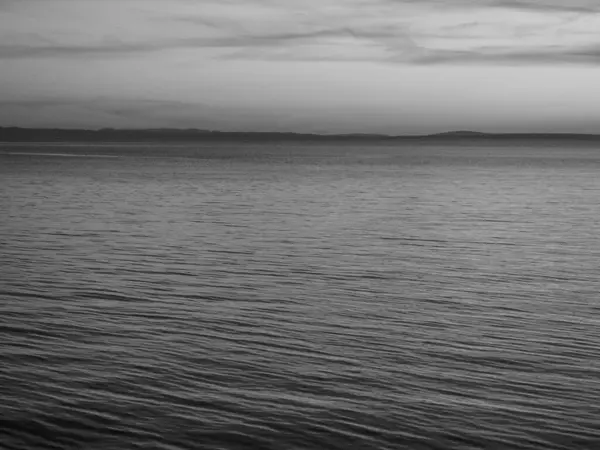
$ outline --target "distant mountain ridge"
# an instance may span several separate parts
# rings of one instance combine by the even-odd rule
[[[454,131],[438,133],[431,135],[427,135],[430,136],[436,136],[443,137],[441,136],[454,137],[469,137],[484,136],[488,134],[486,133],[479,132],[460,130],[462,131]]]
[[[349,142],[380,141],[434,141],[446,140],[450,141],[483,139],[490,140],[523,139],[555,139],[600,140],[600,134],[552,133],[486,133],[470,131],[454,131],[425,135],[392,135],[359,133],[347,134],[320,134],[285,132],[238,132],[216,131],[200,129],[180,129],[164,128],[142,129],[121,129],[105,128],[96,130],[82,129],[0,127],[0,142],[63,142],[67,141],[80,142],[137,142],[170,141],[197,142],[209,141],[262,142],[293,141],[345,141]]]

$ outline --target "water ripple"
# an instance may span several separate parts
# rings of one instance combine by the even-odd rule
[[[600,448],[600,285],[598,278],[599,157],[596,150],[547,148],[490,149],[387,148],[315,147],[266,148],[174,146],[168,159],[163,148],[128,146],[52,146],[7,148],[0,156],[0,240],[3,276],[0,286],[0,447],[8,449],[369,449],[492,449],[563,450]],[[74,153],[94,158],[70,158]]]

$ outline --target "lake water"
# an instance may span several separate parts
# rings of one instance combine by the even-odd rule
[[[460,146],[256,145],[1,145],[0,161],[0,447],[4,449],[437,449],[599,449],[600,443],[600,148],[562,145]]]

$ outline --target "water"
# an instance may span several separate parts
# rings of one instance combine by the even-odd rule
[[[0,150],[0,233],[2,274],[0,284],[0,447],[8,449],[428,449],[600,449],[600,149],[552,145],[499,147],[384,146],[96,145],[1,145]]]

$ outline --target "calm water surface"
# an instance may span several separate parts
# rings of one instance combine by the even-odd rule
[[[0,448],[11,449],[499,449],[600,449],[600,149],[562,146],[467,147],[164,145],[0,145]]]

